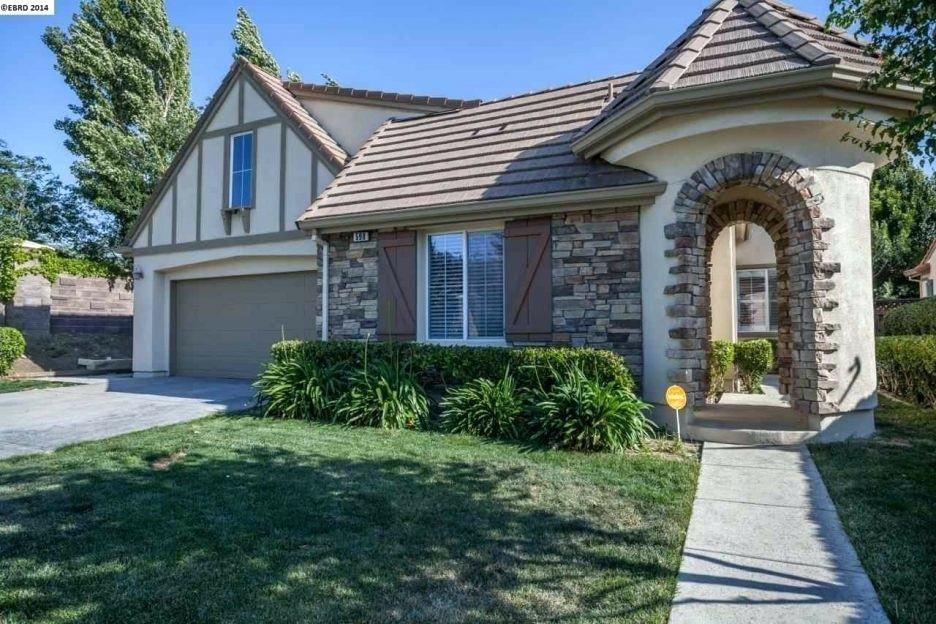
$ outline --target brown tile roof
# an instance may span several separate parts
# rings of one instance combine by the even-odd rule
[[[319,147],[321,154],[327,159],[338,169],[342,168],[347,162],[349,157],[347,153],[319,122],[306,110],[291,92],[287,89],[279,78],[271,76],[258,67],[240,58],[235,62],[242,65],[246,73],[252,77],[278,107],[283,114],[293,121],[312,143]]]
[[[480,99],[467,100],[433,96],[408,94],[326,85],[285,81],[284,86],[295,95],[314,94],[362,99],[378,102],[431,107],[442,109],[449,109],[472,108],[482,104]]]
[[[632,106],[653,92],[714,84],[734,80],[797,70],[823,65],[842,64],[864,71],[873,71],[878,63],[865,46],[841,29],[827,29],[818,19],[777,0],[716,0],[657,58],[646,67],[632,83],[589,124],[581,132],[586,133],[614,114]]]
[[[906,277],[914,277],[926,275],[930,273],[931,262],[929,260],[936,252],[936,240],[935,238],[928,248],[920,263],[914,267],[903,272]]]
[[[577,131],[599,113],[604,106],[634,75],[623,75],[486,102],[474,108],[387,122],[382,125],[302,217],[304,221],[352,213],[388,211],[618,186],[654,181],[654,177],[635,169],[613,166],[602,161],[586,161],[571,153],[571,140]]]

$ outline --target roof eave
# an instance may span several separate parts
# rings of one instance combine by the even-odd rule
[[[736,103],[739,98],[750,95],[766,96],[770,94],[780,94],[787,99],[797,90],[812,87],[836,87],[842,90],[840,96],[847,98],[849,92],[890,100],[891,107],[899,109],[911,109],[922,93],[922,89],[908,84],[900,84],[896,89],[870,91],[863,87],[868,72],[846,65],[826,65],[700,86],[654,91],[633,104],[614,113],[601,123],[591,129],[571,143],[573,152],[584,158],[593,158],[615,143],[627,129],[644,118],[657,114],[664,109],[719,102]]]
[[[604,207],[636,206],[649,204],[667,188],[664,182],[653,181],[629,185],[496,199],[423,206],[387,211],[367,211],[327,216],[314,216],[314,209],[299,219],[297,224],[301,230],[328,233],[347,231],[357,228],[371,229],[387,227],[402,227],[470,220],[477,220],[553,213],[560,207],[564,212]]]

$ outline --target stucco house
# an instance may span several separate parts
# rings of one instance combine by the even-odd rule
[[[776,0],[719,0],[711,5],[644,70],[486,102],[468,101],[282,82],[241,61],[234,64],[126,242],[136,267],[134,368],[137,375],[254,375],[272,342],[284,336],[323,339],[377,338],[464,344],[569,344],[613,349],[623,355],[639,379],[645,399],[659,406],[669,383],[683,384],[695,409],[705,404],[708,341],[723,330],[713,327],[713,309],[734,304],[714,283],[726,228],[733,255],[747,241],[770,258],[757,264],[775,292],[766,327],[777,335],[781,389],[806,429],[828,438],[871,433],[876,403],[869,218],[869,179],[882,159],[840,139],[851,127],[832,115],[839,106],[862,106],[871,117],[908,111],[920,92],[911,86],[869,93],[861,82],[877,61],[843,31],[826,31],[819,21]]]
[[[924,298],[936,296],[936,239],[930,245],[919,263],[912,268],[904,272],[905,276],[919,284],[919,298]]]

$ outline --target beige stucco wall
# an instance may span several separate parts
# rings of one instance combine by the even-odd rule
[[[776,258],[774,244],[770,236],[762,227],[751,224],[749,228],[749,233],[746,240],[736,242],[735,249],[735,266],[747,266],[776,265]]]
[[[734,341],[737,335],[736,328],[736,310],[735,247],[734,227],[729,227],[722,230],[713,245],[711,261],[711,295],[712,317],[712,338],[716,340],[723,340]]]
[[[827,317],[843,326],[832,339],[840,345],[838,358],[846,367],[838,373],[843,388],[853,381],[845,372],[856,357],[863,363],[842,406],[843,410],[873,404],[876,381],[874,361],[870,271],[868,183],[876,159],[856,147],[840,140],[848,125],[832,120],[833,105],[819,111],[810,106],[805,114],[789,102],[782,106],[763,106],[754,111],[738,112],[744,124],[734,128],[728,116],[716,113],[707,124],[702,115],[692,116],[690,128],[680,127],[678,120],[667,120],[662,128],[651,128],[652,135],[665,143],[648,148],[626,141],[607,149],[603,156],[612,162],[648,171],[667,183],[667,191],[641,213],[641,249],[644,345],[644,399],[661,404],[668,381],[669,363],[666,350],[676,345],[667,333],[672,323],[665,310],[669,302],[662,289],[672,280],[668,270],[675,262],[663,255],[672,245],[664,236],[664,226],[674,221],[673,204],[682,185],[697,168],[718,157],[734,153],[761,151],[783,154],[804,166],[806,178],[815,175],[823,196],[822,215],[835,219],[836,225],[829,239],[835,251],[828,259],[841,262],[843,270],[833,278],[838,289],[832,295],[844,303]]]
[[[406,108],[385,106],[378,104],[329,99],[318,97],[307,97],[300,99],[303,105],[326,129],[337,142],[350,154],[356,153],[378,126],[391,117],[404,118],[425,114],[426,111],[410,110]]]

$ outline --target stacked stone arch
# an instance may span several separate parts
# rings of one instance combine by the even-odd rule
[[[665,287],[671,344],[666,353],[672,363],[670,380],[684,384],[694,406],[704,405],[708,382],[708,351],[711,332],[711,307],[709,297],[709,265],[714,239],[723,228],[744,221],[762,226],[774,241],[778,271],[779,310],[778,357],[783,391],[789,394],[794,408],[801,413],[818,415],[838,412],[828,397],[837,384],[833,355],[837,348],[833,337],[839,326],[829,321],[837,304],[831,293],[839,265],[822,260],[828,244],[822,237],[835,223],[821,214],[822,195],[812,180],[803,176],[801,165],[784,156],[763,151],[719,157],[696,170],[680,189],[674,204],[675,221],[664,228],[664,235],[673,245],[664,253],[676,262],[670,267],[671,283]],[[743,188],[757,189],[758,199],[722,200],[726,190],[741,187],[733,196],[743,196]]]

